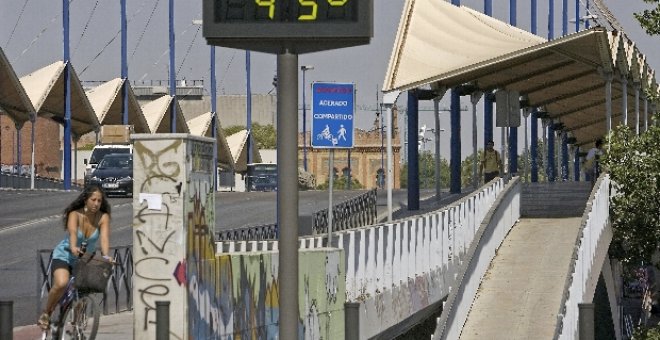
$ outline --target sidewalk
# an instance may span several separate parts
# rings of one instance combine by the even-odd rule
[[[133,311],[127,311],[116,314],[101,315],[99,329],[95,340],[133,339]],[[21,326],[13,328],[13,340],[30,340],[41,339],[41,329],[35,325],[30,325],[26,326]]]

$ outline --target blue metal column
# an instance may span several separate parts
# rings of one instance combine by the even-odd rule
[[[568,0],[562,0],[562,36],[564,36],[568,34]],[[579,21],[579,18],[576,18],[576,21]]]
[[[64,96],[64,125],[63,148],[63,168],[64,172],[63,177],[63,189],[68,191],[71,187],[71,105],[70,98],[71,94],[70,77],[70,68],[69,37],[69,0],[63,0],[63,57],[65,65],[64,74],[64,81],[65,85]]]
[[[533,108],[531,112],[530,119],[530,179],[532,183],[538,182],[538,163],[537,159],[538,155],[538,112],[537,108]],[[537,12],[538,14],[537,0],[531,0],[531,33],[537,34]]]
[[[548,0],[548,40],[550,40],[554,39],[554,0]]]
[[[16,134],[16,151],[17,155],[16,160],[16,165],[17,175],[21,174],[21,151],[21,131],[23,124],[23,123],[19,124],[15,122]]]
[[[530,128],[530,153],[531,163],[530,167],[531,177],[531,182],[533,183],[538,182],[538,119],[538,109],[534,108],[531,113],[530,120],[531,121]]]
[[[575,0],[575,19],[576,17],[575,24],[575,30],[576,32],[580,31],[580,21],[581,23],[580,14],[580,0]]]
[[[127,29],[126,6],[126,0],[120,0],[121,14],[121,77],[124,81],[122,87],[122,124],[127,125],[128,123],[128,85],[127,62]]]
[[[169,57],[170,61],[169,74],[169,85],[170,95],[174,98],[172,98],[170,114],[171,127],[170,132],[175,134],[176,130],[176,119],[177,115],[176,110],[176,84],[175,61],[175,44],[174,21],[174,0],[169,0]]]
[[[585,12],[588,16],[589,12],[589,1],[586,1]],[[589,29],[590,25],[590,22],[588,18],[586,21],[585,19],[585,29]]]
[[[576,146],[575,150],[574,161],[574,181],[580,181],[580,150],[579,146]]]
[[[548,145],[547,146],[548,153],[547,157],[548,163],[546,166],[547,170],[548,182],[554,182],[556,174],[555,157],[555,134],[554,127],[552,122],[548,123],[547,131],[548,135],[547,140]]]
[[[484,150],[487,142],[493,140],[493,98],[494,94],[490,93],[486,93],[484,97]]]
[[[461,141],[460,100],[460,95],[457,89],[451,89],[450,114],[450,124],[451,128],[450,147],[450,193],[461,193]]]
[[[306,71],[305,66],[302,66],[302,112],[303,134],[303,167],[304,171],[307,171],[307,151],[306,132],[307,134],[306,127],[306,94],[305,90],[306,86],[306,81],[305,77]],[[349,167],[350,169],[350,164]]]
[[[494,95],[490,92],[486,92],[484,95],[484,151],[488,142],[489,141],[493,140],[493,99]],[[484,0],[484,14],[492,16],[492,0]]]
[[[407,129],[408,141],[408,172],[407,176],[408,190],[408,210],[419,210],[419,167],[418,142],[418,131],[419,127],[418,116],[418,99],[414,90],[409,90],[408,93],[407,103],[408,125]]]
[[[509,173],[512,174],[516,174],[518,171],[518,127],[510,127],[509,130]],[[510,24],[513,26],[517,26],[516,0],[510,0]],[[515,114],[520,115],[520,110]]]
[[[215,46],[210,46],[210,71],[211,73],[210,78],[211,82],[210,86],[211,94],[211,128],[212,130],[211,135],[214,140],[214,152],[213,156],[214,172],[214,189],[218,190],[219,181],[218,180],[218,162],[217,151],[218,147],[217,138],[217,101],[216,68],[216,53]]]
[[[246,107],[247,123],[246,121],[248,135],[247,137],[246,144],[247,154],[246,159],[246,163],[249,164],[253,162],[252,157],[253,138],[252,137],[252,120],[251,116],[252,112],[251,89],[251,64],[250,51],[246,51],[245,57],[246,77]]]
[[[510,24],[513,26],[517,26],[517,1],[515,0],[510,0],[510,11],[509,16]]]
[[[561,160],[562,168],[562,180],[564,181],[568,181],[569,177],[568,170],[569,156],[568,149],[567,136],[566,132],[561,131],[561,142],[562,162]]]
[[[549,122],[547,130],[548,136],[547,141],[548,145],[547,146],[548,153],[547,157],[546,172],[548,177],[548,181],[552,182],[555,181],[555,159],[554,157],[555,149],[554,145],[555,141],[554,134],[554,130],[551,122]],[[554,40],[554,0],[549,0],[548,5],[548,40]]]

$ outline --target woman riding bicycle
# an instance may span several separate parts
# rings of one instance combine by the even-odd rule
[[[46,307],[37,323],[42,329],[48,329],[50,321],[50,316],[58,302],[64,292],[77,259],[85,252],[94,252],[99,242],[101,253],[106,260],[111,260],[108,256],[109,252],[110,220],[111,209],[104,191],[98,186],[92,185],[86,187],[76,199],[65,208],[63,215],[63,219],[66,235],[62,241],[54,248],[51,269],[52,286],[49,292]],[[84,244],[86,244],[86,249],[82,249]]]

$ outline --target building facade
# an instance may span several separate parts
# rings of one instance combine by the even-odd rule
[[[368,131],[356,129],[354,136],[354,149],[335,149],[333,162],[335,178],[347,176],[349,172],[352,179],[357,181],[365,188],[385,188],[387,179],[383,176],[378,176],[379,172],[386,174],[387,161],[386,138],[386,133],[376,118],[372,129]],[[307,146],[306,150],[307,158],[307,170],[315,175],[317,186],[328,181],[329,175],[329,158],[330,154],[328,149],[314,149],[310,147],[310,132],[307,132]],[[393,129],[394,133],[392,138],[394,189],[400,188],[401,160],[400,155],[401,147],[397,124],[397,110],[393,109]],[[298,139],[298,153],[299,167],[303,168],[304,153],[303,148],[303,136],[300,132]]]
[[[28,121],[18,130],[13,120],[6,115],[0,113],[0,167],[3,172],[10,172],[15,173],[17,163],[22,174],[28,174],[31,161],[31,154],[32,150],[31,145],[32,123]],[[60,130],[60,125],[56,122],[49,118],[38,117],[35,123],[35,174],[42,177],[53,178],[60,178],[62,158]]]

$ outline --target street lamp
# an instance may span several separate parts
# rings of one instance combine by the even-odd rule
[[[307,166],[306,145],[306,108],[305,89],[306,85],[305,76],[305,72],[309,70],[313,70],[315,66],[309,65],[304,65],[300,67],[302,72],[302,110],[303,114],[302,118],[303,132],[303,165],[304,171],[307,171]]]

